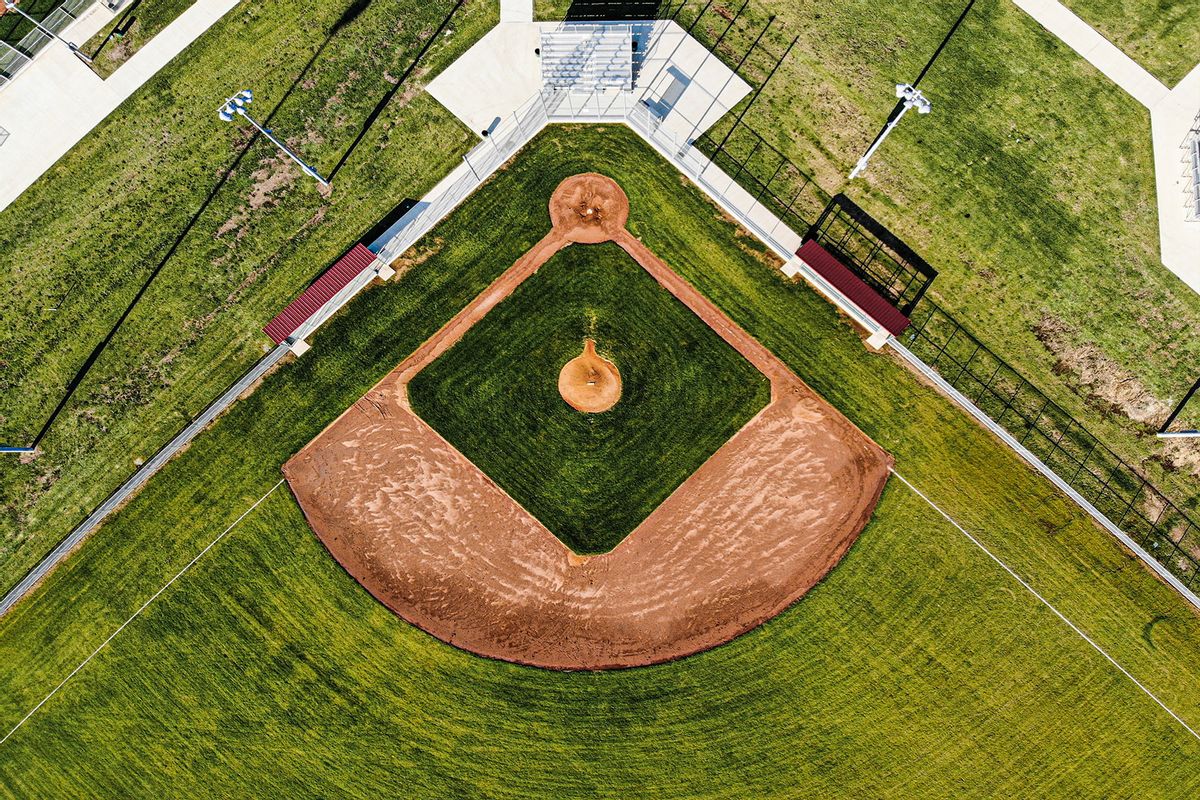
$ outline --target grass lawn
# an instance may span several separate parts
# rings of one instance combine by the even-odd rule
[[[94,57],[93,68],[103,77],[109,76],[143,46],[193,4],[196,0],[143,0],[137,3],[128,5],[107,25],[80,47],[83,51]],[[119,28],[122,34],[119,38],[112,36]]]
[[[412,408],[573,550],[586,555],[610,551],[713,453],[770,401],[770,382],[614,243],[573,246],[559,252],[478,323],[450,350],[419,373],[408,385]],[[569,407],[559,392],[558,375],[564,364],[580,355],[586,338],[594,339],[598,353],[615,364],[621,375],[621,399],[604,413],[586,414]],[[438,230],[443,240],[471,235],[477,223],[459,215]]]
[[[1147,0],[1065,0],[1064,4],[1170,88],[1200,63],[1200,17],[1194,4],[1177,0],[1160,0],[1154,3]]]
[[[285,365],[203,434],[0,625],[0,721],[9,728],[178,570],[268,491],[267,498],[0,748],[0,785],[11,793],[222,796],[247,791],[292,796],[567,796],[1188,797],[1200,792],[1198,742],[899,482],[892,482],[861,540],[821,586],[777,620],[712,652],[660,667],[605,673],[555,673],[486,661],[455,650],[406,625],[372,600],[322,549],[279,482],[279,465],[450,318],[545,231],[540,211],[562,177],[595,168],[619,180],[631,200],[630,229],[897,458],[897,468],[971,530],[1194,727],[1200,717],[1200,617],[1016,458],[893,360],[870,352],[824,300],[765,263],[762,250],[626,129],[550,128],[457,213],[487,223],[444,245],[398,280],[365,293],[314,338],[312,352]]]
[[[0,460],[0,587],[9,587],[116,486],[257,359],[269,342],[259,329],[375,222],[407,198],[419,198],[450,170],[475,137],[419,87],[495,24],[496,4],[467,0],[402,87],[397,82],[452,8],[453,3],[266,0],[240,4],[113,113],[0,215],[0,290],[8,300],[0,310],[0,441],[27,444],[62,397],[64,387],[177,241],[176,249],[43,443],[43,452],[30,464]],[[344,159],[327,199],[266,141],[258,140],[237,160],[252,131],[217,121],[215,106],[251,79],[257,112],[327,175]],[[388,102],[356,148],[351,149],[373,109]],[[231,165],[236,169],[206,207],[202,205]]]
[[[920,86],[934,104],[931,115],[906,118],[875,156],[865,176],[847,185],[846,175],[881,127],[894,104],[893,84],[915,79],[965,5],[959,0],[915,4],[898,0],[848,0],[832,5],[814,0],[753,0],[741,17],[761,27],[768,13],[777,15],[767,41],[797,43],[745,117],[747,124],[807,171],[829,194],[843,190],[905,240],[941,272],[930,294],[982,339],[1178,502],[1200,512],[1200,446],[1161,443],[1152,434],[1193,381],[1200,358],[1200,298],[1160,264],[1149,113],[1012,3],[978,2]],[[720,12],[710,11],[693,31],[707,42],[718,41],[728,24]],[[734,63],[753,38],[754,26],[741,35],[741,23],[721,43]],[[563,17],[567,0],[540,0],[537,10],[542,17]],[[705,2],[691,0],[679,18],[689,23]],[[730,119],[714,127],[719,141]]]
[[[1200,447],[1163,445],[1151,435],[1191,383],[1200,355],[1200,297],[1163,267],[1159,259],[1154,175],[1148,112],[1012,3],[978,3],[920,86],[933,102],[933,114],[905,120],[873,159],[865,177],[846,186],[845,177],[895,104],[892,83],[914,79],[963,7],[958,1],[921,4],[851,0],[832,9],[808,0],[771,0],[768,6],[800,41],[746,117],[749,124],[813,173],[828,191],[843,189],[941,270],[931,295],[990,346],[1181,503],[1200,510]]]

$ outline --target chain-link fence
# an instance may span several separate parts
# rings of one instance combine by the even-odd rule
[[[972,335],[963,325],[929,298],[923,299],[912,316],[912,326],[900,337],[903,344],[1052,470],[1098,510],[1171,571],[1188,589],[1200,589],[1200,525],[1090,432],[1083,425]]]
[[[910,315],[937,275],[937,271],[896,236],[843,194],[837,194],[805,234],[806,239],[814,239],[906,315]]]
[[[723,120],[695,140],[694,146],[731,177],[774,214],[801,233],[811,226],[829,200],[829,195],[807,174],[752,129],[739,120]]]

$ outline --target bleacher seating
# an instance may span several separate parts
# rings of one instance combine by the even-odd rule
[[[625,25],[602,25],[565,23],[557,29],[542,32],[540,49],[543,83],[545,87],[591,91],[610,89],[632,90],[632,29]]]

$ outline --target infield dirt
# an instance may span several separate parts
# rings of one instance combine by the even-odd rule
[[[654,664],[709,649],[761,624],[799,599],[841,559],[868,521],[886,482],[891,457],[807,386],[765,347],[748,335],[624,228],[629,202],[616,182],[589,172],[563,181],[550,200],[552,230],[465,308],[284,466],[284,473],[311,526],[328,549],[354,578],[398,615],[444,641],[486,657],[556,669],[600,669]],[[771,402],[699,468],[610,553],[585,558],[576,555],[409,408],[406,384],[563,246],[615,241],[663,286],[771,380]]]

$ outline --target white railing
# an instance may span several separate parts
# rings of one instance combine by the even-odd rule
[[[1189,199],[1187,205],[1189,219],[1200,221],[1200,114],[1198,114],[1185,142],[1186,155],[1184,160],[1188,162],[1188,173]]]

